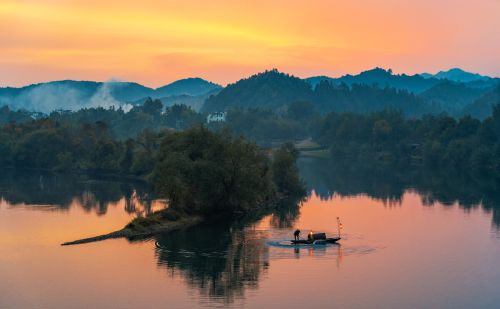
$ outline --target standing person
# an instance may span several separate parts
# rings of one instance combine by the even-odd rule
[[[298,229],[296,230],[295,230],[294,234],[294,238],[295,240],[299,240],[300,239],[300,235],[301,231]]]

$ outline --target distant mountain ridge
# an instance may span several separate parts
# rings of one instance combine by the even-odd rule
[[[427,90],[446,79],[456,82],[462,82],[467,83],[467,86],[477,88],[486,88],[493,87],[495,83],[495,78],[484,76],[478,74],[466,72],[460,69],[451,69],[448,71],[442,71],[434,75],[426,73],[412,75],[400,74],[393,74],[392,69],[376,68],[362,72],[356,75],[349,74],[336,78],[325,76],[315,76],[304,79],[314,87],[322,80],[327,80],[333,83],[338,84],[344,83],[348,85],[359,84],[376,85],[382,88],[387,87],[392,87],[398,89],[404,89],[418,94]]]
[[[491,77],[482,75],[475,73],[467,72],[459,68],[453,68],[446,71],[441,71],[435,74],[425,73],[419,75],[427,79],[430,78],[445,79],[459,82],[463,82],[484,81],[491,79]]]
[[[302,101],[312,102],[316,111],[321,113],[334,112],[355,112],[364,113],[384,110],[388,109],[400,111],[405,114],[415,116],[431,112],[431,108],[425,104],[424,100],[419,98],[409,91],[392,88],[380,88],[376,86],[363,84],[354,84],[350,86],[345,83],[335,83],[330,80],[320,80],[314,88],[308,81],[274,70],[266,71],[241,80],[224,88],[219,94],[208,98],[201,111],[209,112],[222,111],[234,108],[250,109],[255,108],[272,110],[281,113],[286,112],[290,104]]]
[[[169,84],[155,89],[155,97],[175,96],[182,95],[197,96],[205,94],[210,92],[214,90],[221,89],[222,86],[200,78],[188,78],[184,79],[178,80]]]
[[[175,105],[185,105],[191,107],[195,111],[200,111],[206,99],[213,95],[217,95],[223,88],[216,88],[206,93],[199,95],[189,95],[185,94],[177,95],[173,95],[157,98],[163,103],[164,107],[169,107]],[[143,98],[132,103],[135,105],[142,105],[148,98]]]
[[[246,108],[257,107],[271,109],[275,110],[293,101],[307,100],[311,98],[312,92],[310,85],[300,78],[280,72],[275,69],[263,72],[238,81],[229,85],[220,91],[217,95],[209,97],[206,101],[202,109],[204,111],[220,111],[229,108]]]
[[[469,87],[464,83],[451,81],[447,79],[444,79],[429,89],[419,94],[419,96],[432,103],[440,106],[444,110],[453,115],[458,115],[465,106],[476,100],[484,94],[486,90],[482,88]]]
[[[222,88],[220,85],[198,78],[182,79],[156,89],[150,88],[134,82],[121,82],[117,81],[103,82],[66,80],[35,84],[18,88],[8,87],[4,88],[0,88],[0,106],[7,105],[14,109],[24,109],[32,111],[46,112],[50,112],[56,109],[75,110],[83,108],[99,107],[124,106],[147,97],[157,98],[186,95],[189,96],[200,96]]]
[[[345,75],[338,78],[322,77],[312,77],[305,79],[314,87],[320,80],[328,80],[336,84],[344,83],[350,86],[356,84],[376,85],[382,88],[387,87],[392,87],[398,89],[403,89],[417,93],[424,91],[430,88],[440,81],[432,79],[426,79],[418,75],[409,75],[403,74],[399,75],[395,74],[390,69],[386,70],[378,67],[373,69],[362,72],[356,75]]]
[[[462,110],[462,115],[469,115],[475,118],[482,119],[486,118],[492,114],[492,109],[494,105],[500,104],[500,83],[497,86],[485,93],[480,97],[471,103],[464,107],[463,112]]]
[[[391,69],[374,68],[355,75],[346,75],[336,78],[325,76],[315,76],[303,79],[281,72],[275,69],[256,74],[223,87],[200,78],[185,78],[155,89],[132,82],[111,81],[105,82],[64,80],[30,85],[18,88],[8,87],[0,89],[0,106],[7,105],[12,109],[23,109],[48,113],[56,109],[73,110],[96,107],[121,107],[127,110],[134,105],[142,104],[148,97],[161,100],[166,107],[176,104],[185,104],[197,111],[207,112],[225,110],[232,108],[257,108],[285,112],[291,103],[301,101],[314,102],[317,112],[343,111],[364,113],[386,109],[398,110],[410,115],[445,112],[458,117],[468,111],[477,115],[484,115],[486,110],[493,104],[498,104],[495,93],[488,95],[500,83],[500,79],[467,72],[460,69],[453,69],[435,74],[418,74],[414,75],[394,74]]]
[[[481,97],[498,83],[499,79],[477,80],[467,83],[451,81],[446,79],[426,78],[419,75],[394,75],[391,70],[376,68],[356,75],[346,75],[339,78],[320,76],[302,79],[293,76],[276,70],[266,71],[241,80],[222,89],[220,93],[207,99],[201,111],[207,112],[222,111],[234,108],[254,108],[274,110],[279,113],[285,112],[290,104],[300,101],[307,101],[313,104],[316,111],[321,113],[334,112],[345,112],[364,113],[391,109],[409,116],[415,116],[445,112],[453,116],[459,116],[463,114],[463,109]]]

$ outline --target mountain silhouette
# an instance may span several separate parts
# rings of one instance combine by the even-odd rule
[[[493,105],[500,105],[500,83],[496,87],[485,93],[480,97],[473,102],[468,105],[464,107],[462,114],[465,115],[469,115],[475,118],[484,119],[491,115],[493,110]]]
[[[201,110],[207,112],[222,111],[235,108],[252,109],[257,108],[267,110],[272,110],[279,113],[285,112],[292,103],[304,101],[310,102],[317,112],[323,113],[332,112],[355,112],[364,113],[389,109],[400,111],[408,115],[419,115],[432,112],[431,107],[426,105],[423,99],[408,91],[389,87],[383,88],[374,85],[337,83],[330,80],[322,80],[313,88],[307,81],[275,70],[260,73],[227,86],[216,95],[209,97]]]
[[[423,77],[428,78],[447,79],[453,81],[462,82],[485,81],[491,79],[490,77],[481,75],[476,73],[467,72],[459,68],[453,68],[446,71],[441,71],[433,75],[428,73],[419,74]]]
[[[452,114],[455,114],[463,109],[467,105],[475,101],[485,93],[485,89],[467,87],[466,83],[454,82],[446,79],[420,94],[421,97],[425,99],[441,106],[445,110]]]
[[[198,96],[223,88],[219,85],[200,78],[188,78],[186,79],[181,79],[167,85],[160,87],[155,90],[154,96],[158,98],[170,96],[186,95],[193,96]]]
[[[311,102],[317,112],[359,112],[363,113],[385,109],[397,110],[409,115],[420,115],[424,113],[433,113],[446,112],[452,115],[460,115],[464,113],[464,108],[470,105],[470,110],[476,110],[472,104],[497,86],[500,79],[487,77],[457,69],[453,69],[433,75],[429,74],[411,75],[393,73],[391,69],[374,68],[355,75],[347,75],[337,78],[318,76],[302,79],[279,71],[275,69],[256,74],[223,87],[200,78],[188,78],[179,80],[155,89],[132,82],[113,81],[105,82],[65,80],[35,84],[18,88],[8,87],[0,88],[0,106],[6,105],[13,110],[24,109],[30,111],[49,113],[55,109],[72,110],[96,107],[124,107],[125,111],[133,106],[142,104],[148,97],[162,100],[164,105],[185,104],[197,111],[208,112],[221,111],[233,108],[255,108],[272,110],[279,113],[286,112],[290,104],[298,102]],[[478,103],[480,107],[486,105]]]
[[[419,93],[428,89],[440,81],[436,79],[427,79],[419,75],[408,75],[404,74],[398,75],[393,73],[390,69],[386,70],[381,68],[375,68],[370,70],[364,71],[356,75],[347,75],[337,78],[333,78],[324,76],[316,77],[311,77],[306,79],[312,86],[316,86],[321,80],[327,80],[337,84],[344,83],[348,85],[359,84],[374,85],[382,88],[389,87],[407,90],[415,93]]]
[[[208,112],[217,111],[222,111],[228,108],[260,108],[276,110],[283,108],[288,104],[294,101],[310,100],[312,95],[312,90],[310,85],[302,79],[283,73],[275,69],[263,72],[241,80],[224,88],[217,95],[209,97],[201,110]]]
[[[17,88],[12,87],[0,88],[0,106],[6,105],[13,109],[25,109],[31,111],[37,111],[47,113],[57,109],[72,110],[77,110],[83,108],[121,106],[127,103],[132,103],[138,101],[143,101],[147,97],[158,98],[183,95],[194,96],[201,96],[222,88],[220,86],[204,80],[200,78],[189,78],[180,80],[156,89],[150,88],[134,82],[123,82],[117,81],[103,82],[66,80],[35,84],[23,87]]]

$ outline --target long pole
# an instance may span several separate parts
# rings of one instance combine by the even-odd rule
[[[341,237],[340,232],[340,221],[339,217],[337,217],[337,220],[338,234],[339,239]]]

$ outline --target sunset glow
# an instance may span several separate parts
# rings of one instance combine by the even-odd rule
[[[18,86],[36,82],[65,79],[107,80],[113,78],[136,81],[151,86],[159,86],[183,77],[198,76],[224,84],[266,69],[275,68],[303,77],[314,75],[336,76],[347,73],[354,73],[377,66],[391,68],[397,73],[433,72],[458,66],[470,71],[492,75],[500,75],[500,2],[493,0],[465,1],[333,1],[329,0],[307,1],[253,1],[249,2],[220,0],[210,1],[169,1],[145,0],[138,2],[112,1],[68,1],[60,0],[14,1],[0,1],[0,86]]]

